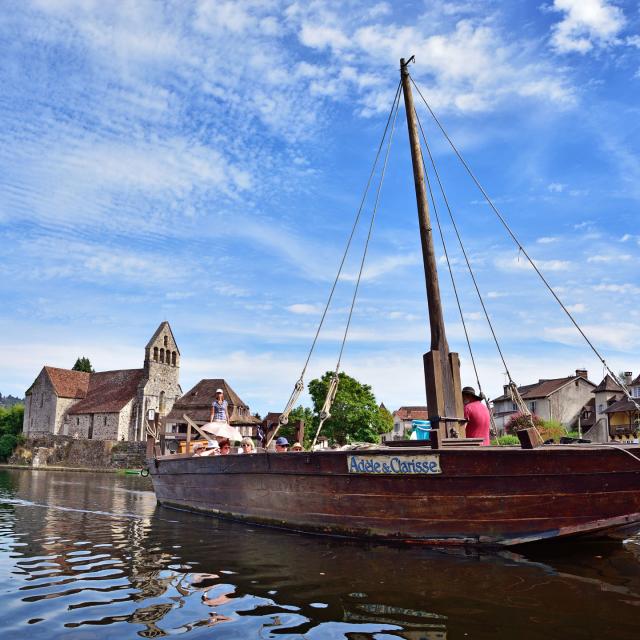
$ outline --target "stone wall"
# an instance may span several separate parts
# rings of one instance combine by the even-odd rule
[[[55,467],[101,469],[137,469],[146,468],[145,456],[146,452],[146,442],[120,442],[113,440],[93,440],[77,439],[66,436],[47,435],[29,438],[15,450],[8,463],[33,467]]]
[[[32,386],[30,394],[26,396],[23,430],[25,434],[34,433],[54,433],[55,427],[57,398],[50,381],[46,373],[43,369]]]
[[[119,440],[119,415],[116,411],[112,413],[76,414],[68,416],[69,422],[68,431],[67,435],[77,438],[95,440]]]

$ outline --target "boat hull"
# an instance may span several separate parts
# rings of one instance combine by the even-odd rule
[[[150,471],[158,501],[161,505],[253,523],[321,534],[435,544],[513,545],[542,539],[573,535],[602,533],[640,523],[640,447],[626,447],[627,452],[611,447],[582,446],[546,447],[528,451],[514,448],[446,449],[426,454],[424,449],[314,452],[308,453],[237,455],[211,457],[163,456],[151,461]]]

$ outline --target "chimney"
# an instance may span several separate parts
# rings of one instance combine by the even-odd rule
[[[586,369],[576,369],[575,372],[576,377],[580,377],[586,379],[588,379],[588,370]]]
[[[624,382],[627,386],[631,384],[633,379],[633,376],[631,371],[625,371],[624,374]]]

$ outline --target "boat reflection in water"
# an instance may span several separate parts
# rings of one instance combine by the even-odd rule
[[[245,638],[405,638],[409,639],[476,638],[637,638],[640,627],[640,543],[593,543],[529,546],[526,557],[506,552],[495,554],[460,549],[444,551],[416,546],[401,546],[296,534],[239,524],[158,507],[147,482],[134,478],[48,472],[0,471],[0,622],[7,638],[108,638],[151,637],[188,633],[196,637]]]

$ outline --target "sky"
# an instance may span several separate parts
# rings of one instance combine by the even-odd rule
[[[341,2],[165,0],[4,0],[0,5],[0,392],[22,396],[43,365],[71,367],[78,356],[88,356],[97,370],[142,367],[144,346],[162,320],[169,320],[181,352],[180,382],[185,392],[202,378],[225,378],[254,412],[281,411],[301,371],[342,254],[397,87],[399,58],[415,55],[411,75],[519,239],[614,371],[640,371],[640,8],[636,0],[565,0]],[[389,408],[425,403],[422,355],[429,347],[425,288],[404,108],[401,104],[358,298],[341,370],[372,386],[377,398]],[[594,383],[603,379],[603,368],[527,264],[456,160],[421,103],[416,104],[513,380],[521,385],[587,368]],[[491,398],[500,394],[506,378],[450,227],[442,222],[483,389]],[[315,354],[305,375],[306,382],[335,367],[373,201],[369,198]],[[461,354],[463,384],[476,385],[440,242],[435,240],[450,349]]]

